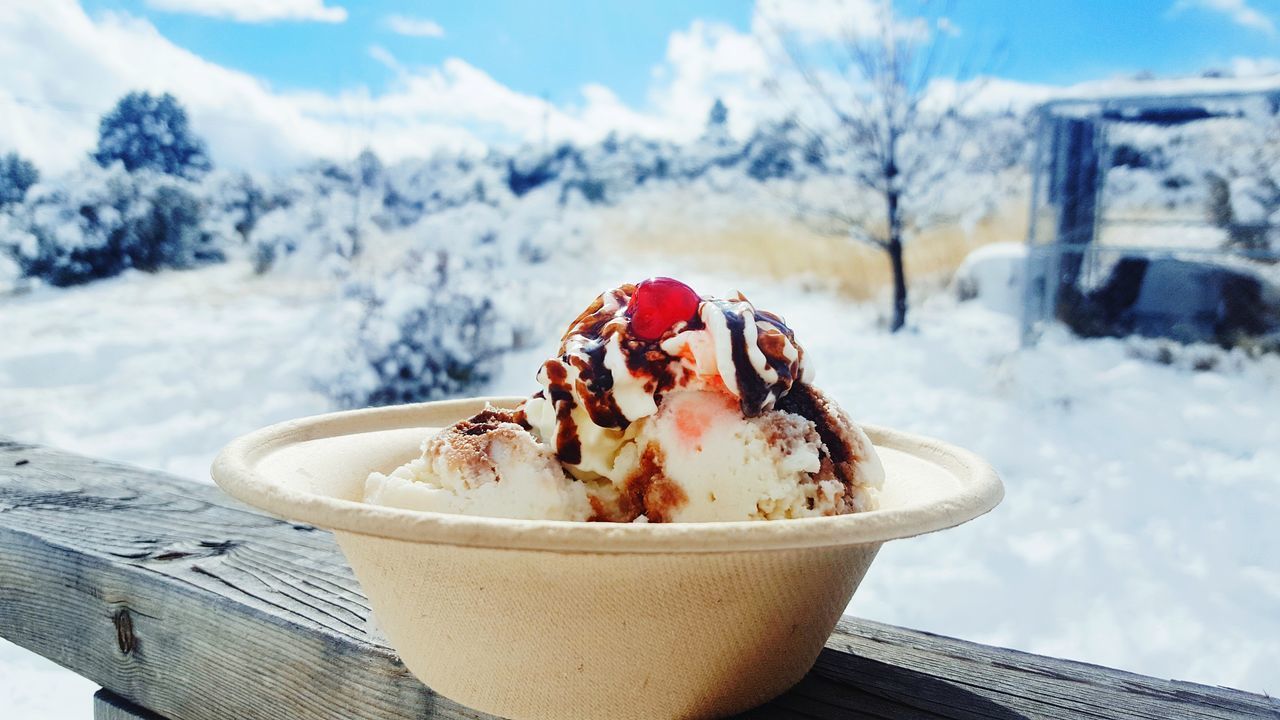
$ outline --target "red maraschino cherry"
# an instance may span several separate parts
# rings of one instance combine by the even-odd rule
[[[645,340],[657,340],[677,322],[691,320],[696,313],[701,299],[692,288],[677,280],[665,277],[653,277],[639,283],[628,304],[627,313],[631,320],[631,328],[634,335]]]

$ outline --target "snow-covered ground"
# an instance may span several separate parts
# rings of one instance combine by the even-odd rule
[[[325,398],[307,387],[314,357],[328,349],[326,330],[337,331],[325,318],[333,314],[335,291],[328,283],[255,277],[244,264],[225,264],[194,272],[136,273],[74,289],[46,289],[0,301],[0,319],[7,341],[0,345],[0,384],[6,400],[0,404],[0,432],[100,457],[117,459],[208,481],[209,451],[227,436],[262,424],[330,409]]]
[[[1248,359],[1210,349],[1194,351],[1218,361],[1210,372],[1141,359],[1143,345],[1113,340],[1080,341],[1053,331],[1035,348],[1019,350],[1014,319],[939,296],[913,311],[911,330],[892,337],[877,328],[878,308],[766,281],[694,274],[633,263],[625,268],[601,268],[562,292],[573,303],[547,311],[566,316],[610,283],[655,272],[681,275],[702,292],[744,291],[757,305],[784,313],[813,358],[819,382],[861,420],[934,435],[966,446],[988,457],[1004,476],[1008,497],[993,513],[953,531],[887,544],[849,608],[853,614],[921,629],[1167,677],[1280,693],[1280,565],[1275,554],[1280,545],[1280,358]],[[274,421],[330,409],[310,384],[317,360],[333,347],[337,301],[329,283],[254,275],[241,263],[193,271],[127,276],[77,288],[0,299],[0,433],[169,471],[207,482],[207,462],[232,436]],[[90,683],[0,642],[0,697],[17,704],[18,717],[87,717]],[[527,394],[539,359],[554,341],[511,355],[493,393]]]

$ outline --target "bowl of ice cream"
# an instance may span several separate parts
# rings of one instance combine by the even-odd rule
[[[782,319],[738,298],[708,298],[664,279],[605,292],[569,326],[558,353],[536,372],[541,389],[527,398],[476,398],[335,413],[276,424],[232,441],[214,462],[213,477],[231,495],[270,512],[332,530],[370,602],[375,620],[410,671],[437,692],[479,710],[513,718],[723,717],[755,706],[785,691],[809,670],[883,542],[948,528],[983,514],[999,503],[1003,488],[989,465],[972,453],[945,443],[884,428],[860,426],[815,386],[800,347]]]

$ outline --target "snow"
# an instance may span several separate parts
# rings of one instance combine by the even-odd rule
[[[0,638],[0,696],[4,701],[6,717],[25,719],[29,718],[77,720],[85,720],[93,716],[92,695],[98,688],[97,684],[63,668],[52,661],[25,650]]]
[[[333,288],[319,282],[277,283],[254,276],[244,264],[226,264],[199,271],[162,273],[153,276],[135,272],[91,285],[61,290],[46,288],[0,301],[5,336],[23,341],[0,343],[0,386],[6,401],[0,404],[0,433],[207,481],[210,453],[222,440],[264,424],[330,409],[327,399],[309,387],[312,358],[326,351],[326,318],[334,311]]]
[[[1065,113],[1082,110],[1089,113],[1091,103],[1133,103],[1147,98],[1166,102],[1180,99],[1195,100],[1221,98],[1229,102],[1241,95],[1252,94],[1260,96],[1280,89],[1280,75],[1272,71],[1258,75],[1242,75],[1234,77],[1192,76],[1157,78],[1144,78],[1120,77],[1082,82],[1053,93],[1049,104],[1056,112]]]
[[[959,298],[977,301],[985,308],[1012,316],[1021,313],[1024,297],[1024,278],[1027,255],[1026,244],[1010,242],[996,242],[981,247],[967,255],[955,273],[953,283]]]
[[[784,313],[811,355],[820,383],[860,420],[932,435],[969,447],[991,460],[1006,481],[1007,499],[993,513],[958,529],[886,545],[849,609],[860,616],[954,636],[1168,677],[1276,693],[1280,632],[1280,572],[1274,559],[1280,498],[1274,470],[1280,462],[1280,359],[1252,359],[1213,348],[1162,351],[1150,343],[1079,339],[1051,330],[1035,348],[1019,349],[1016,318],[938,295],[914,310],[908,332],[890,336],[879,327],[878,307],[772,282],[685,271],[624,258],[588,273],[567,273],[547,313],[566,316],[606,284],[657,272],[682,275],[704,293],[741,289],[759,306]],[[208,483],[207,465],[220,445],[239,433],[286,418],[329,410],[330,403],[310,386],[315,361],[343,339],[324,334],[338,302],[332,283],[287,276],[266,280],[241,263],[149,276],[138,273],[68,290],[43,289],[0,300],[6,335],[25,339],[0,345],[0,433],[163,470]],[[0,646],[0,694],[28,703],[24,716],[79,717],[87,681],[46,667],[12,646]],[[509,356],[490,393],[526,394],[534,388],[533,372],[556,340],[545,332],[526,349]]]

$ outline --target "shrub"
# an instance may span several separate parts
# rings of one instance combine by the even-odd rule
[[[399,404],[447,398],[469,393],[489,382],[499,367],[501,356],[516,346],[515,328],[501,314],[491,296],[494,290],[484,282],[464,283],[456,279],[464,276],[448,271],[448,257],[442,252],[424,279],[411,272],[381,281],[377,286],[356,286],[353,292],[363,306],[353,344],[347,349],[344,365],[324,386],[329,395],[344,407]],[[473,271],[467,277],[478,277]]]
[[[34,164],[12,152],[0,157],[0,207],[10,204],[22,202],[29,188],[39,180],[39,173]]]
[[[131,267],[148,272],[169,268],[180,269],[223,260],[223,254],[215,245],[212,238],[201,226],[201,202],[184,188],[169,184],[160,184],[149,197],[140,197],[136,216],[126,224],[121,249]]]
[[[581,150],[569,143],[562,143],[552,153],[538,155],[526,154],[517,154],[509,159],[507,165],[507,183],[512,194],[519,197],[545,184],[560,178],[572,170],[581,170],[584,165]]]
[[[260,274],[288,267],[290,271],[307,274],[317,271],[335,277],[342,277],[349,273],[351,260],[362,252],[365,236],[378,231],[368,218],[367,208],[359,204],[356,197],[345,193],[335,193],[326,197],[308,197],[303,201],[281,206],[261,216],[254,227],[250,251],[256,273]]]
[[[223,173],[205,178],[200,184],[204,221],[203,225],[209,233],[221,239],[227,249],[248,247],[260,217],[274,208],[279,199],[269,195],[266,189],[249,173]],[[241,254],[251,252],[246,249]]]
[[[102,171],[90,166],[56,186],[43,186],[21,206],[21,218],[11,232],[24,238],[16,244],[16,258],[25,275],[40,278],[56,286],[73,285],[116,275],[129,268],[152,271],[168,268],[186,268],[223,259],[222,251],[211,234],[203,228],[202,205],[184,180],[146,172],[130,174],[119,163]]]

